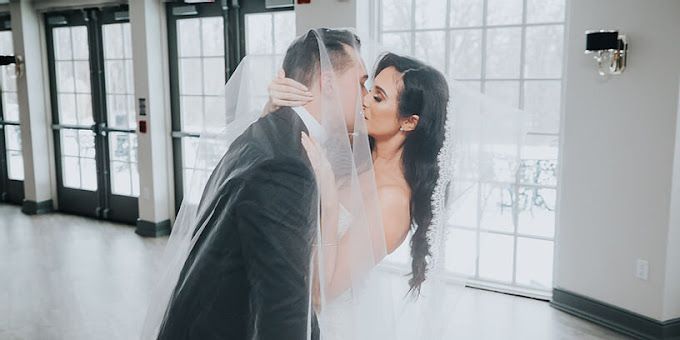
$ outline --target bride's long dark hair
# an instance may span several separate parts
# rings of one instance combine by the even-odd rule
[[[404,143],[402,161],[405,178],[411,189],[410,205],[412,236],[410,243],[412,260],[411,269],[410,290],[418,292],[426,277],[428,258],[431,254],[430,250],[429,229],[433,217],[432,196],[439,176],[438,155],[445,138],[445,123],[449,98],[448,84],[441,72],[415,59],[387,52],[378,62],[375,72],[375,77],[386,68],[393,67],[402,74],[403,86],[400,90],[398,102],[398,114],[405,119],[415,114],[420,117],[415,129],[408,134]]]

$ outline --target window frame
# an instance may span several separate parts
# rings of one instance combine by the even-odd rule
[[[180,2],[171,2],[166,4],[166,11],[168,35],[168,47],[170,90],[171,122],[171,134],[173,158],[174,181],[175,213],[179,211],[184,195],[184,163],[182,149],[182,138],[199,138],[199,133],[193,133],[182,131],[180,93],[179,56],[177,30],[177,21],[186,18],[223,17],[224,30],[225,84],[240,62],[245,56],[246,47],[245,30],[245,16],[249,14],[283,11],[290,11],[293,6],[287,7],[267,8],[264,0],[234,1],[230,2],[219,0],[212,3],[205,3],[187,4]],[[186,14],[178,15],[176,8],[184,8]]]
[[[378,0],[375,15],[371,17],[371,27],[375,27],[378,41],[383,42],[383,33],[408,33],[410,41],[410,54],[415,56],[416,42],[416,32],[444,32],[445,40],[443,73],[449,77],[449,70],[451,63],[451,33],[457,31],[480,30],[482,35],[480,43],[481,61],[479,78],[455,79],[459,82],[479,82],[481,91],[486,92],[488,81],[510,81],[518,83],[518,105],[521,110],[525,108],[525,86],[528,81],[554,81],[560,83],[560,93],[564,92],[564,61],[566,57],[566,41],[568,6],[568,0],[564,0],[564,17],[559,21],[528,23],[527,16],[528,0],[522,0],[522,18],[521,23],[494,25],[487,22],[489,0],[482,0],[482,21],[480,25],[457,27],[451,27],[451,4],[453,0],[445,0],[446,6],[445,25],[440,28],[416,28],[416,0],[410,0],[410,19],[409,28],[383,30],[383,0]],[[556,132],[528,131],[527,137],[545,137],[557,139],[555,159],[549,159],[554,163],[556,184],[552,185],[522,183],[518,175],[516,181],[505,183],[478,182],[476,188],[478,193],[477,204],[478,213],[476,227],[469,227],[450,225],[445,226],[449,231],[454,229],[472,231],[476,232],[475,261],[475,274],[467,280],[469,285],[545,299],[550,299],[552,287],[541,288],[517,282],[518,239],[540,240],[552,242],[553,255],[557,230],[556,217],[553,227],[554,232],[551,237],[519,233],[519,212],[517,199],[513,199],[513,228],[512,232],[485,229],[481,227],[481,217],[478,212],[482,203],[481,193],[484,185],[493,184],[512,187],[514,197],[517,198],[523,188],[530,189],[535,193],[539,190],[554,190],[555,196],[554,217],[558,214],[557,207],[559,179],[558,167],[561,153],[560,126]],[[559,78],[534,78],[525,76],[527,28],[558,26],[562,27],[562,71]],[[488,30],[500,28],[519,28],[521,43],[518,76],[506,78],[490,78],[486,76],[487,48]],[[509,236],[513,239],[513,257],[512,280],[509,282],[480,277],[479,273],[480,245],[481,233]],[[563,96],[561,95],[558,115],[561,124],[563,113]],[[521,158],[523,164],[531,159]],[[454,273],[450,272],[451,278],[455,277]],[[521,156],[523,150],[517,150]]]
[[[0,88],[0,202],[6,202],[16,204],[22,204],[24,197],[24,179],[11,179],[9,176],[9,164],[7,158],[8,157],[5,131],[6,127],[20,127],[20,116],[18,121],[4,121],[4,110],[2,98],[1,97],[3,92]],[[0,13],[0,31],[4,32],[11,31],[11,18],[9,13]],[[10,150],[13,151],[21,151],[23,160],[23,149],[21,145],[19,150]],[[25,178],[25,172],[22,178]]]

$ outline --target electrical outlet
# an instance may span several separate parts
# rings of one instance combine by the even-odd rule
[[[636,264],[636,269],[635,276],[640,279],[644,280],[648,280],[649,272],[649,264],[647,260],[639,259],[637,259]]]

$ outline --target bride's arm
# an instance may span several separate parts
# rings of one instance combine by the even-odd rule
[[[283,106],[293,107],[302,106],[306,104],[313,99],[313,95],[306,86],[290,78],[286,78],[283,70],[280,70],[277,75],[268,86],[269,99],[263,109],[262,116],[264,116],[278,109]]]
[[[316,174],[321,198],[321,243],[316,247],[322,247],[323,260],[322,264],[323,268],[318,268],[318,260],[314,269],[314,292],[313,296],[314,304],[318,305],[320,298],[320,292],[319,271],[323,271],[324,284],[323,284],[325,299],[333,299],[351,287],[353,277],[369,271],[387,255],[391,253],[402,244],[407,235],[410,224],[409,199],[408,193],[397,187],[384,187],[378,190],[378,207],[365,207],[379,210],[381,217],[381,221],[373,221],[381,225],[349,227],[342,237],[338,237],[339,212],[340,208],[338,191],[335,181],[335,177],[328,162],[321,153],[318,145],[305,134],[302,134],[302,143],[306,150]],[[368,236],[371,240],[366,239],[366,228],[373,234]]]
[[[336,186],[335,177],[328,161],[321,153],[318,145],[307,134],[303,132],[301,136],[301,142],[307,153],[313,168],[316,178],[320,199],[320,242],[315,247],[314,255],[323,255],[322,264],[317,258],[314,262],[313,270],[314,272],[312,285],[313,289],[312,299],[315,306],[319,306],[321,298],[321,286],[320,275],[323,275],[324,294],[328,297],[327,292],[328,288],[331,284],[335,270],[336,261],[339,245],[338,229],[339,217],[339,204],[338,191]]]
[[[371,242],[362,239],[366,237],[365,227],[357,228],[349,227],[347,231],[338,242],[337,251],[333,252],[333,271],[326,285],[326,297],[331,299],[341,294],[352,286],[352,279],[366,273],[383,260],[386,255],[390,254],[400,246],[407,237],[410,224],[409,202],[408,197],[399,188],[393,187],[378,189],[378,203],[382,222],[380,226],[372,226],[368,228],[373,233]],[[326,227],[322,224],[322,230]],[[369,250],[368,244],[372,245]],[[380,246],[384,243],[385,247]]]

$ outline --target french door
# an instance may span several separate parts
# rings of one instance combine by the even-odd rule
[[[138,216],[139,178],[137,168],[137,138],[135,131],[134,93],[131,42],[129,18],[127,6],[111,8],[79,10],[46,14],[47,39],[50,77],[50,86],[57,171],[57,181],[59,209],[64,212],[134,224]]]
[[[196,154],[198,139],[206,111],[213,107],[219,107],[220,94],[226,81],[245,54],[274,55],[283,54],[287,46],[295,35],[295,19],[291,0],[288,5],[268,7],[264,0],[233,1],[222,0],[211,3],[189,4],[176,2],[167,4],[170,68],[172,127],[176,209],[180,208],[185,187],[191,178],[193,172],[205,170],[197,168],[192,157]]]
[[[14,65],[0,66],[0,202],[9,202],[19,204],[23,201],[24,194],[23,183],[24,173],[19,116],[19,111],[17,99],[16,74]],[[0,55],[14,55],[10,16],[0,16]]]

